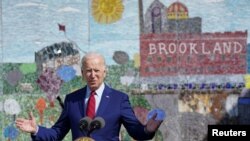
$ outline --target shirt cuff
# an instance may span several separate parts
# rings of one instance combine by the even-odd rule
[[[39,128],[39,126],[37,126],[36,131],[35,133],[32,133],[32,136],[36,136],[38,132]]]
[[[146,129],[146,125],[144,128],[144,132],[149,135],[155,134],[155,132],[150,132]]]

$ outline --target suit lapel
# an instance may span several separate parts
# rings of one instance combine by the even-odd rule
[[[110,96],[111,92],[111,89],[106,85],[105,84],[105,89],[104,89],[100,103],[97,111],[96,116],[98,116],[102,115],[106,108],[111,98],[111,94]]]
[[[78,103],[79,107],[82,117],[86,116],[85,115],[85,108],[86,110],[85,105],[86,90],[87,87],[85,86],[84,88],[80,90],[78,96],[79,94],[79,99]]]

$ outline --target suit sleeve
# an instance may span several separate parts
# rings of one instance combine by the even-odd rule
[[[63,140],[63,139],[66,135],[70,129],[70,126],[67,114],[67,98],[66,96],[64,104],[64,108],[59,118],[55,124],[50,128],[42,127],[44,126],[39,126],[39,129],[36,135],[35,136],[31,136],[33,141],[59,141]]]
[[[124,95],[121,102],[121,108],[122,122],[124,126],[128,132],[130,136],[137,140],[149,140],[153,138],[155,134],[150,134],[146,133],[144,129],[145,127],[136,117],[129,101],[129,99],[127,95]]]

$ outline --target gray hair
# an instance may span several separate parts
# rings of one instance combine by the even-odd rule
[[[90,52],[86,53],[82,58],[81,61],[81,71],[84,67],[85,61],[89,58],[95,56],[93,57],[97,57],[101,58],[104,64],[105,70],[106,68],[106,64],[104,56],[99,53],[95,52]]]

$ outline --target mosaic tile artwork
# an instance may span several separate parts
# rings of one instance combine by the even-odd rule
[[[66,95],[84,86],[86,82],[81,78],[81,57],[88,52],[99,52],[104,55],[108,68],[108,74],[105,80],[106,84],[128,94],[135,113],[139,120],[145,124],[149,113],[154,109],[160,109],[165,111],[166,117],[156,135],[152,141],[201,141],[206,140],[207,124],[250,124],[250,114],[249,110],[250,88],[249,62],[250,48],[248,31],[250,27],[248,20],[250,16],[250,5],[248,0],[166,0],[67,0],[63,1],[57,0],[52,1],[48,0],[1,0],[0,54],[0,140],[19,141],[25,141],[30,140],[30,135],[19,131],[15,126],[14,122],[17,117],[28,118],[28,113],[32,111],[38,124],[49,128],[55,123],[63,107],[63,102]],[[122,141],[133,141],[123,126],[119,136]],[[70,132],[63,141],[72,141]]]

